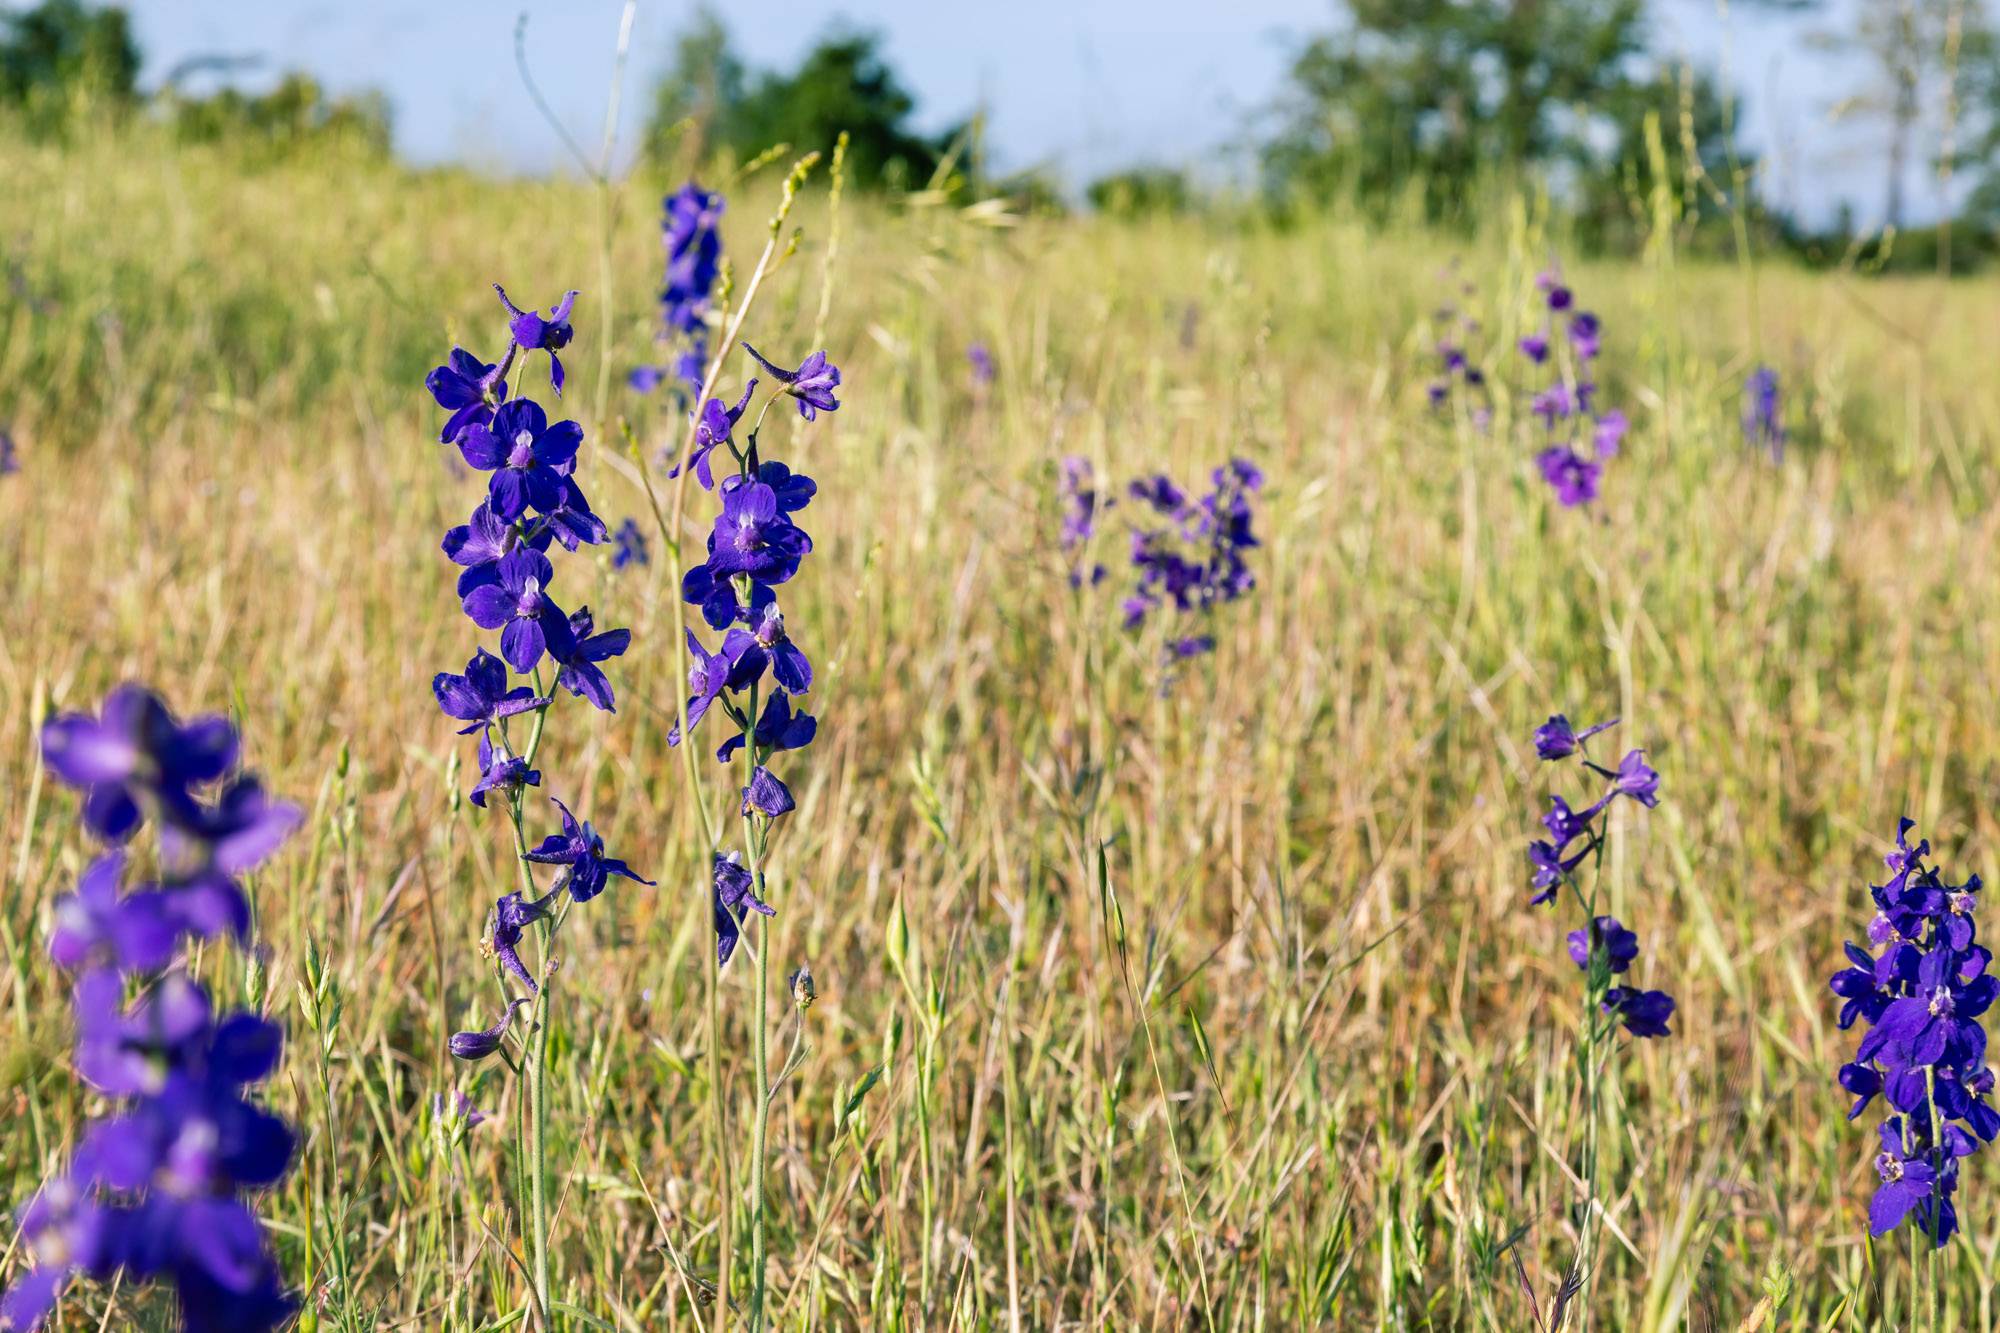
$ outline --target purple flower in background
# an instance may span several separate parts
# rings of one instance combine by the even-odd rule
[[[1537,463],[1544,479],[1554,491],[1559,502],[1567,508],[1591,503],[1598,497],[1602,465],[1577,453],[1567,445],[1554,445],[1537,456]]]
[[[1551,314],[1543,328],[1521,339],[1521,348],[1536,368],[1545,368],[1549,379],[1538,386],[1523,386],[1531,414],[1538,418],[1548,438],[1536,456],[1537,468],[1565,508],[1591,504],[1599,495],[1604,461],[1617,456],[1630,426],[1622,410],[1603,407],[1591,365],[1601,354],[1604,328],[1598,316],[1586,309],[1563,315],[1573,307],[1573,295],[1553,269],[1538,275],[1537,285]],[[1559,322],[1575,362],[1567,368],[1553,353],[1552,338]]]
[[[691,180],[664,201],[663,246],[666,252],[665,279],[661,298],[663,325],[675,331],[689,335],[703,328],[710,294],[719,271],[721,248],[719,222],[726,205],[721,193],[707,191]]]
[[[1193,500],[1165,475],[1131,483],[1127,495],[1157,512],[1165,521],[1155,526],[1133,528],[1130,557],[1138,578],[1123,604],[1127,629],[1139,627],[1155,612],[1171,608],[1176,613],[1210,617],[1216,608],[1244,596],[1257,586],[1244,554],[1259,545],[1253,529],[1254,511],[1250,498],[1262,488],[1262,472],[1245,460],[1237,459],[1212,470],[1209,491]],[[1178,632],[1170,636],[1165,653],[1170,664],[1212,648],[1211,634]]]
[[[972,379],[976,385],[985,386],[992,384],[995,378],[995,365],[989,348],[982,342],[975,341],[968,346],[966,353]]]
[[[1128,494],[1132,499],[1149,505],[1163,517],[1178,518],[1186,508],[1187,497],[1166,474],[1158,474],[1151,477],[1133,481],[1128,485]]]
[[[1569,336],[1577,357],[1586,361],[1596,358],[1600,351],[1601,326],[1597,316],[1587,311],[1579,311],[1571,319],[1569,325]]]
[[[1618,724],[1616,718],[1587,728],[1580,732],[1574,730],[1565,715],[1556,714],[1534,732],[1533,740],[1539,759],[1550,761],[1567,757],[1578,752],[1590,738]]]
[[[493,402],[506,400],[507,387],[497,367],[483,362],[463,348],[454,348],[445,364],[432,370],[426,380],[427,387],[438,404],[450,414],[438,437],[441,443],[456,443],[472,426],[484,426],[493,419]]]
[[[1072,588],[1100,582],[1106,571],[1101,564],[1083,561],[1082,554],[1095,534],[1099,513],[1114,502],[1102,499],[1094,483],[1094,470],[1088,459],[1071,454],[1060,461],[1058,477],[1058,497],[1061,510],[1060,546],[1070,565],[1068,577]],[[1171,490],[1173,484],[1163,477],[1157,480]]]
[[[771,376],[787,386],[785,391],[796,399],[800,415],[808,421],[815,419],[817,411],[836,411],[840,405],[832,393],[841,383],[840,371],[829,363],[825,350],[814,352],[795,370],[787,371],[772,363],[746,342],[743,346]]]
[[[1742,426],[1746,444],[1765,449],[1774,460],[1782,458],[1786,435],[1782,420],[1779,382],[1776,372],[1767,366],[1759,366],[1745,381]]]
[[[552,645],[559,649],[558,658],[570,650],[568,616],[542,591],[554,573],[547,556],[530,548],[516,547],[495,565],[495,582],[477,585],[463,596],[464,613],[483,629],[502,629],[501,653],[517,672],[530,673]]]
[[[557,683],[576,697],[584,699],[601,711],[615,712],[614,693],[608,679],[597,663],[625,654],[630,644],[630,630],[621,628],[600,633],[595,632],[594,620],[588,607],[584,607],[569,617],[567,634],[549,643],[549,654],[558,666]]]
[[[514,305],[497,282],[493,287],[511,318],[510,332],[514,345],[525,351],[547,351],[550,357],[552,386],[557,395],[561,395],[565,379],[565,372],[557,353],[569,344],[574,334],[569,318],[579,292],[571,290],[554,306],[546,319],[537,311],[524,311]]]
[[[512,523],[531,506],[545,513],[560,508],[565,500],[564,480],[572,466],[582,439],[582,428],[572,421],[550,424],[543,409],[530,399],[514,399],[496,408],[491,425],[473,425],[460,437],[459,448],[469,466],[491,473],[488,504],[497,520]]]
[[[647,540],[643,531],[635,519],[628,517],[612,535],[613,549],[611,563],[613,570],[622,570],[632,566],[648,566],[650,562]]]
[[[665,252],[665,268],[660,300],[660,343],[678,343],[682,349],[671,369],[692,396],[700,391],[708,352],[707,331],[712,289],[719,273],[721,242],[718,226],[724,207],[723,197],[691,181],[663,201],[662,241]],[[630,373],[629,384],[640,393],[652,392],[668,375],[667,367],[641,366]]]
[[[1553,429],[1557,421],[1567,419],[1576,413],[1580,406],[1577,392],[1567,383],[1558,381],[1534,396],[1530,404],[1531,411],[1541,418],[1545,427]]]
[[[434,1093],[431,1106],[434,1120],[456,1119],[467,1130],[485,1122],[487,1117],[464,1093],[455,1090],[449,1101],[443,1092]]]
[[[463,675],[439,673],[433,679],[433,692],[441,709],[446,715],[470,724],[459,730],[459,735],[469,735],[497,721],[546,706],[551,700],[535,697],[532,689],[525,685],[508,689],[506,666],[482,647],[476,650]]]
[[[1596,418],[1593,436],[1593,443],[1596,456],[1600,459],[1610,458],[1617,454],[1628,428],[1627,419],[1622,411],[1613,409]]]
[[[551,797],[562,813],[563,833],[549,836],[537,847],[524,854],[524,859],[535,863],[567,866],[567,887],[574,902],[585,902],[602,892],[610,875],[617,875],[641,884],[652,885],[653,881],[643,879],[622,860],[604,856],[604,841],[589,822],[579,822],[565,804]]]
[[[0,427],[0,476],[10,475],[20,470],[17,444],[11,433],[5,427]]]
[[[776,911],[756,896],[754,879],[748,868],[743,865],[737,852],[715,855],[713,867],[713,905],[719,965],[728,963],[738,942],[745,909],[770,918]]]
[[[695,447],[687,462],[693,468],[697,480],[704,489],[714,489],[710,456],[717,447],[730,442],[733,429],[743,415],[758,382],[753,378],[746,385],[741,397],[734,407],[727,406],[721,399],[710,398],[704,406],[696,424]],[[667,473],[670,478],[679,477],[681,465],[677,464]]]
[[[524,998],[515,998],[507,1003],[493,1025],[485,1029],[456,1032],[448,1039],[448,1050],[453,1057],[468,1061],[480,1060],[496,1052],[516,1010],[527,1005],[529,1001]]]
[[[748,816],[752,811],[774,820],[795,809],[795,802],[789,788],[765,767],[760,765],[754,769],[749,783],[742,791],[742,813]]]

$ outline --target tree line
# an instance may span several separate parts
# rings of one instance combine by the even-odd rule
[[[1283,86],[1248,127],[1249,169],[1218,191],[1171,163],[1144,163],[1087,183],[1079,198],[1097,211],[1125,215],[1252,207],[1284,220],[1338,204],[1447,226],[1467,224],[1524,181],[1545,189],[1585,243],[1623,249],[1670,216],[1696,246],[1751,230],[1812,260],[1851,259],[1865,248],[1876,265],[1950,264],[1955,234],[1959,264],[1993,253],[2000,230],[2000,48],[1989,0],[1736,0],[1736,8],[1777,12],[1789,36],[1856,72],[1856,83],[1813,109],[1863,132],[1881,172],[1881,203],[1858,228],[1851,210],[1816,228],[1770,204],[1765,166],[1742,137],[1742,93],[1656,47],[1654,0],[1331,0],[1326,29],[1292,52]],[[722,157],[746,162],[775,143],[821,148],[846,131],[849,179],[859,188],[1012,195],[1023,208],[1061,210],[1078,198],[1047,169],[996,172],[987,163],[977,115],[928,133],[915,128],[917,104],[874,32],[834,25],[789,70],[753,68],[738,52],[721,17],[702,9],[674,40],[650,106],[644,145],[655,165],[684,169]],[[332,98],[306,74],[288,74],[267,94],[181,92],[196,75],[229,75],[246,62],[220,57],[183,63],[147,95],[138,88],[142,58],[123,10],[79,0],[47,0],[0,20],[0,102],[33,128],[59,127],[77,105],[149,103],[186,139],[287,143],[334,134],[386,153],[391,142],[388,103],[377,94]],[[1948,216],[1911,229],[1910,182],[1931,180]]]

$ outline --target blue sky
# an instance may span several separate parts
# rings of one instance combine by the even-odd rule
[[[920,101],[920,118],[937,126],[984,105],[994,159],[1004,167],[1049,164],[1073,185],[1130,162],[1218,163],[1279,91],[1290,51],[1334,22],[1335,6],[1327,0],[1027,0],[977,7],[946,0],[846,0],[838,5],[783,0],[754,7],[722,6],[737,46],[753,65],[789,65],[836,18],[884,32],[891,58]],[[514,21],[526,10],[536,78],[574,135],[593,146],[598,142],[622,0],[128,0],[154,78],[190,54],[260,54],[269,70],[305,67],[334,88],[380,87],[395,105],[398,148],[415,161],[455,160],[528,172],[562,167],[562,150],[520,91],[512,55]],[[1711,68],[1728,67],[1746,97],[1745,132],[1769,164],[1767,191],[1777,202],[1823,220],[1846,198],[1865,222],[1881,212],[1881,137],[1872,127],[1830,123],[1831,106],[1865,76],[1858,67],[1807,45],[1807,31],[1845,26],[1858,0],[1828,0],[1822,14],[1806,20],[1726,11],[1717,0],[1654,0],[1658,48]],[[628,142],[673,35],[694,11],[694,0],[641,0],[635,25],[626,124]],[[1937,192],[1918,168],[1908,183],[1913,215],[1933,213]]]

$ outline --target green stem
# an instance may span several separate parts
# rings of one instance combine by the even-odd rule
[[[528,1200],[526,1209],[530,1221],[533,1298],[546,1326],[550,1307],[549,1252],[550,1222],[547,1162],[548,1112],[547,1056],[553,976],[547,965],[553,951],[554,925],[545,917],[538,926],[540,980],[533,1003],[525,1057],[528,1086],[527,1109]],[[510,798],[509,811],[516,851],[520,890],[525,899],[537,896],[526,855],[528,850],[523,818],[524,790],[516,790]],[[538,709],[525,758],[530,764],[541,746],[548,709]],[[543,696],[543,681],[539,667],[533,675],[537,697]]]
[[[763,1333],[766,1284],[766,1235],[765,1168],[769,1099],[767,1038],[769,946],[768,934],[761,932],[756,949],[756,992],[752,1025],[753,1091],[752,1160],[750,1168],[752,1199],[752,1265],[749,1325],[752,1333]],[[747,862],[758,899],[764,898],[761,839],[754,812],[746,808],[743,814]],[[754,729],[759,715],[759,686],[753,682],[749,691],[746,723],[745,784],[748,788],[761,757]],[[752,913],[745,911],[745,925]]]

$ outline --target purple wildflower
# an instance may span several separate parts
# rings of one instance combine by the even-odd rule
[[[524,859],[535,863],[567,866],[566,886],[575,903],[585,902],[602,892],[612,874],[649,886],[655,883],[638,875],[622,860],[605,856],[603,839],[588,821],[579,822],[564,803],[551,797],[562,813],[563,833],[546,837],[536,848],[524,853]]]
[[[704,489],[714,489],[714,481],[710,457],[716,448],[731,441],[732,431],[744,414],[758,382],[753,377],[746,385],[740,398],[734,407],[729,407],[720,399],[712,398],[707,401],[697,419],[694,450],[686,463],[693,468],[696,479]],[[682,464],[677,464],[667,473],[670,478],[679,477]]]
[[[514,345],[527,352],[541,350],[549,353],[551,366],[551,381],[554,392],[560,397],[565,381],[565,372],[557,353],[570,343],[574,334],[569,318],[579,293],[573,290],[566,293],[545,319],[538,311],[524,311],[514,305],[497,282],[493,287],[511,318],[510,332]]]
[[[509,798],[529,786],[540,786],[541,771],[529,767],[525,759],[493,747],[489,733],[482,733],[478,747],[479,779],[468,796],[472,804],[485,809],[488,794],[496,792]]]
[[[1566,507],[1573,507],[1590,503],[1598,497],[1602,465],[1577,453],[1567,445],[1554,445],[1537,456],[1537,462],[1544,479],[1555,492],[1559,503]]]
[[[457,443],[470,428],[491,422],[494,402],[506,400],[507,387],[498,367],[483,362],[463,348],[454,348],[445,364],[432,370],[426,380],[427,387],[438,404],[450,414],[438,437],[441,443]]]
[[[458,734],[469,735],[499,720],[545,707],[551,700],[535,697],[532,689],[525,685],[508,689],[506,666],[481,647],[467,664],[464,674],[439,673],[433,679],[433,692],[442,711],[448,716],[468,723]]]
[[[1640,1038],[1658,1038],[1672,1035],[1668,1024],[1676,1008],[1675,1001],[1663,991],[1613,987],[1605,992],[1601,1005],[1604,1012],[1617,1018],[1632,1036]]]
[[[1565,715],[1556,714],[1534,732],[1533,740],[1539,759],[1551,761],[1567,757],[1578,752],[1590,738],[1618,724],[1616,718],[1587,728],[1580,732],[1575,731]]]
[[[754,811],[773,821],[795,809],[795,801],[788,787],[765,767],[759,764],[753,771],[749,784],[743,789],[741,813],[747,816]]]
[[[505,1005],[499,1018],[489,1028],[456,1032],[448,1039],[448,1050],[453,1057],[468,1061],[478,1061],[496,1052],[516,1010],[527,1005],[529,1001],[524,998],[514,998]]]
[[[489,425],[470,425],[458,441],[466,462],[475,469],[491,472],[488,502],[495,518],[511,524],[531,506],[546,514],[561,507],[566,499],[563,481],[572,467],[582,438],[582,428],[570,420],[551,424],[541,406],[529,399],[515,399],[498,406]]]
[[[690,735],[725,689],[742,689],[763,672],[765,660],[755,638],[739,627],[727,631],[718,653],[708,654],[692,630],[686,632],[691,664],[688,675],[690,694],[686,705],[687,725]],[[668,745],[678,745],[681,738],[678,723],[669,732]]]
[[[594,620],[588,606],[569,616],[567,634],[549,642],[549,654],[558,666],[557,683],[576,697],[584,699],[601,711],[615,712],[614,690],[598,663],[623,655],[629,647],[631,636],[629,629],[615,629],[600,633],[595,631]]]
[[[829,363],[826,351],[815,351],[795,370],[787,371],[771,362],[746,342],[743,346],[771,376],[785,385],[785,391],[796,399],[800,416],[809,421],[814,420],[818,411],[837,411],[839,404],[832,391],[841,385],[841,372]]]
[[[1747,379],[1744,388],[1742,427],[1746,442],[1755,447],[1763,447],[1774,461],[1782,458],[1786,437],[1782,419],[1779,382],[1776,372],[1767,366],[1759,366]]]
[[[548,557],[530,547],[516,547],[496,563],[494,582],[475,586],[463,596],[464,613],[483,629],[502,629],[501,653],[517,672],[529,673],[553,646],[559,658],[570,649],[568,616],[543,590],[554,575]]]
[[[1567,938],[1569,956],[1579,969],[1589,971],[1593,956],[1602,957],[1609,973],[1624,973],[1638,956],[1639,948],[1636,935],[1612,917],[1600,915],[1594,918],[1591,925],[1571,932]]]
[[[749,869],[743,865],[737,852],[715,855],[713,867],[713,901],[718,963],[727,964],[739,940],[745,910],[768,917],[775,916],[775,910],[757,897],[755,881]]]

